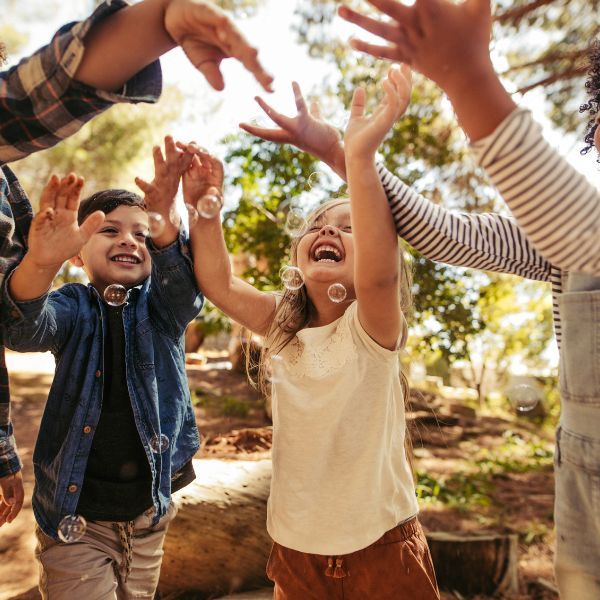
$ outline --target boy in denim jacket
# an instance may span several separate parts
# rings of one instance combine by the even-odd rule
[[[31,225],[28,252],[4,285],[3,302],[12,318],[6,328],[6,345],[18,351],[52,351],[56,360],[56,375],[50,391],[34,453],[35,483],[33,507],[37,522],[40,588],[44,598],[121,597],[153,598],[158,581],[164,536],[174,512],[170,495],[194,479],[191,461],[200,444],[186,378],[183,336],[186,325],[199,313],[203,299],[195,284],[190,257],[174,206],[180,175],[190,161],[183,152],[177,151],[172,138],[166,138],[166,162],[155,148],[155,180],[150,184],[137,180],[146,193],[145,199],[124,190],[104,190],[78,203],[83,180],[73,174],[61,179],[53,175],[42,194],[40,209]],[[52,293],[47,290],[66,259],[85,269],[91,284],[67,284]],[[154,222],[163,222],[164,229],[149,239],[149,212],[153,211]]]

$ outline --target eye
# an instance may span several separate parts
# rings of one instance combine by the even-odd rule
[[[308,232],[315,232],[320,230],[322,228],[316,225],[312,225],[314,226],[309,227],[307,231]]]
[[[100,233],[110,234],[108,235],[114,235],[118,233],[117,229],[113,227],[106,227],[102,229],[101,228]]]
[[[138,231],[140,232],[136,232],[135,236],[137,237],[145,240],[148,236],[149,232],[147,231]]]
[[[351,233],[352,231],[352,227],[351,225],[347,225],[343,227],[342,228],[343,231]]]

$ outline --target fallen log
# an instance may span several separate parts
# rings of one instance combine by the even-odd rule
[[[198,479],[175,495],[180,508],[177,516],[171,524],[165,543],[159,590],[162,595],[169,595],[182,590],[197,592],[199,596],[216,597],[237,591],[263,587],[269,583],[265,572],[271,541],[266,531],[266,508],[271,476],[271,463],[269,459],[250,461],[209,459],[193,461]]]
[[[266,531],[266,504],[269,492],[271,473],[271,459],[253,461],[243,460],[202,459],[193,461],[198,479],[175,495],[181,508],[169,531],[165,543],[159,590],[165,598],[182,591],[198,593],[198,597],[216,597],[244,590],[252,590],[269,584],[265,572],[271,541]],[[463,535],[432,531],[427,536],[439,585],[442,589],[467,595],[478,594],[513,593],[517,591],[517,536],[496,534],[482,535]]]
[[[487,535],[465,535],[442,532],[430,532],[426,534],[440,589],[467,595],[476,594],[508,594],[518,592],[517,566],[518,562],[518,537],[514,535],[491,534]]]

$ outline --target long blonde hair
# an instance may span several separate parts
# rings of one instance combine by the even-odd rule
[[[261,350],[258,365],[252,362],[252,353],[248,350],[246,354],[246,364],[248,373],[251,380],[266,397],[270,392],[270,377],[271,357],[276,355],[293,340],[298,331],[305,328],[315,315],[315,308],[308,295],[304,285],[295,290],[285,288],[278,304]],[[410,270],[404,257],[404,248],[400,245],[399,254],[399,276],[398,289],[402,311],[408,322],[412,309],[412,279]],[[307,228],[313,226],[326,212],[340,205],[349,204],[349,198],[345,197],[331,200],[319,205],[307,218]],[[289,265],[298,266],[298,246],[302,236],[298,236],[291,241]],[[401,382],[406,410],[409,406],[410,387],[405,373],[401,370]],[[412,468],[412,446],[407,428],[406,437],[406,449],[407,457]],[[257,373],[255,381],[250,373]]]

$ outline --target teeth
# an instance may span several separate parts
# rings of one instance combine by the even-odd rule
[[[119,262],[123,262],[127,263],[136,264],[140,261],[135,257],[127,256],[117,256],[112,258],[112,261]]]
[[[341,254],[338,249],[330,245],[323,245],[318,247],[314,253],[314,257],[316,261],[321,262],[338,262],[341,258]],[[334,259],[329,256],[322,257],[327,254],[332,254],[336,257]]]

